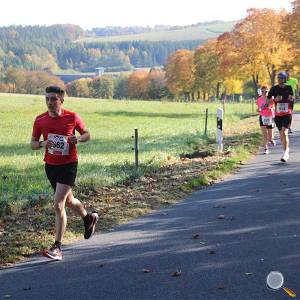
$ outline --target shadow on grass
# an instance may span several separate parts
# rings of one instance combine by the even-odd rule
[[[109,111],[110,112],[106,112],[96,113],[102,116],[109,117],[121,117],[119,116],[134,118],[138,117],[147,118],[167,118],[176,119],[181,118],[179,119],[186,118],[199,118],[204,116],[206,114],[200,113],[180,113],[182,112],[174,113],[166,113],[156,112],[158,113],[152,112],[141,112],[121,111],[117,111],[113,112]]]

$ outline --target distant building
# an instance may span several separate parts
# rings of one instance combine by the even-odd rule
[[[83,78],[93,78],[98,77],[103,75],[105,71],[105,68],[101,67],[99,67],[95,69],[95,73],[87,73],[69,74],[53,74],[56,76],[60,78],[66,84],[72,81],[77,80]]]
[[[95,69],[95,77],[98,77],[103,75],[105,71],[105,68],[103,67],[99,67]]]

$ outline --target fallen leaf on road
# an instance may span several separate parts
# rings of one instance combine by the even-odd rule
[[[214,252],[216,251],[212,250],[208,252],[210,253],[208,254],[212,254],[211,255],[216,253]]]
[[[150,273],[152,271],[149,269],[144,268],[143,270],[142,268],[143,273]]]
[[[218,219],[224,219],[225,217],[226,216],[222,214],[218,216]]]
[[[25,287],[22,289],[26,291],[31,290],[31,287]]]
[[[216,205],[212,208],[221,208],[221,206],[220,205]]]
[[[250,276],[254,274],[250,272],[246,272],[245,274],[246,276]]]
[[[8,295],[4,295],[3,298],[7,299],[13,297],[11,295],[7,294]]]
[[[192,235],[193,239],[198,239],[199,238],[199,234],[194,234]]]
[[[173,278],[174,277],[178,277],[181,276],[181,270],[179,270],[172,273]]]
[[[222,284],[220,284],[216,287],[219,289],[225,289],[225,286]]]
[[[104,264],[102,264],[98,265],[99,268],[103,268],[104,266]]]

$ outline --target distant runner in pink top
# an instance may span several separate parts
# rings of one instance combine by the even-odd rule
[[[268,90],[266,86],[262,86],[261,89],[261,95],[257,100],[257,110],[259,113],[259,121],[262,132],[263,138],[264,154],[269,154],[269,150],[268,145],[269,142],[274,145],[275,145],[274,136],[274,120],[275,114],[274,109],[274,105],[273,101],[268,99],[267,96]]]

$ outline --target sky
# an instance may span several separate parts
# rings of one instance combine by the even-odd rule
[[[267,8],[291,10],[290,0],[83,0],[68,0],[2,0],[0,12],[0,26],[17,25],[41,25],[64,24],[68,23],[78,25],[85,29],[91,29],[96,27],[115,26],[133,26],[176,25],[188,25],[206,21],[221,20],[228,21],[241,19],[246,16],[246,10],[249,8]]]

